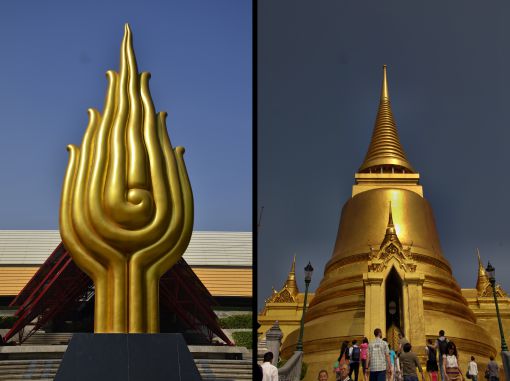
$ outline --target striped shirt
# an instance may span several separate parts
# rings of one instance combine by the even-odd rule
[[[386,355],[389,355],[389,348],[387,343],[377,336],[373,341],[370,342],[368,348],[369,362],[370,372],[382,371],[386,370],[387,364]]]

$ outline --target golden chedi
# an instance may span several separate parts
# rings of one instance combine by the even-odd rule
[[[398,333],[402,331],[420,354],[428,338],[435,339],[440,329],[444,329],[448,338],[457,343],[462,364],[467,363],[468,355],[475,355],[483,364],[490,354],[496,355],[496,346],[488,332],[477,323],[476,319],[453,276],[450,264],[443,256],[431,207],[424,197],[419,175],[410,164],[400,143],[390,104],[386,70],[384,65],[381,97],[372,137],[366,156],[355,177],[352,196],[343,207],[335,246],[331,258],[326,265],[324,275],[306,312],[303,344],[304,348],[304,360],[308,365],[306,380],[313,380],[320,369],[331,367],[338,355],[340,344],[343,340],[361,339],[365,336],[372,340],[374,328],[381,328],[390,343],[394,344]],[[288,359],[295,349],[299,330],[295,330],[286,337],[282,346],[282,356]]]

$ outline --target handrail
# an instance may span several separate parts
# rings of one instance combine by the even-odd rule
[[[298,381],[300,380],[302,364],[303,352],[301,351],[295,351],[291,357],[282,367],[278,369],[279,381]]]

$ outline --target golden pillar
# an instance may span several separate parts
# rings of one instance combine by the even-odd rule
[[[404,288],[403,292],[404,296],[403,306],[404,310],[404,333],[410,342],[415,343],[423,343],[424,346],[426,342],[425,318],[423,302],[423,286],[425,279],[424,273],[418,272],[416,273],[406,273],[404,279]]]
[[[89,109],[89,122],[80,148],[69,144],[70,157],[63,185],[60,216],[60,232],[65,246],[78,266],[90,276],[95,286],[95,306],[94,329],[96,333],[159,333],[159,278],[180,259],[190,240],[193,224],[193,197],[183,157],[184,147],[172,147],[166,127],[166,112],[156,113],[149,90],[149,72],[138,73],[130,29],[127,23],[121,49],[119,72],[107,71],[109,84],[102,115],[96,109]]]
[[[363,280],[365,296],[364,314],[365,318],[364,323],[364,332],[373,332],[376,328],[380,328],[383,321],[385,325],[384,291],[383,285],[384,279],[383,274],[365,273],[363,276]]]

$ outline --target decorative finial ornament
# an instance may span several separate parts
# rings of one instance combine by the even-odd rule
[[[392,218],[392,214],[391,199],[389,202],[389,213],[388,228],[390,227],[394,227],[393,219]]]
[[[387,77],[387,65],[383,65],[383,82],[381,92],[381,101],[385,100],[389,101],[389,95]]]
[[[395,172],[414,173],[415,171],[407,159],[400,142],[390,103],[387,76],[387,66],[383,65],[383,79],[379,107],[371,140],[368,150],[363,163],[357,172]]]
[[[392,242],[396,244],[399,248],[402,248],[402,246],[396,232],[392,216],[392,210],[391,201],[389,201],[389,207],[388,224],[387,224],[385,236],[379,248],[383,248],[388,242]]]
[[[479,264],[478,271],[479,277],[487,277],[486,273],[481,260],[479,249],[477,247],[476,251],[477,249],[478,266]]]
[[[299,292],[296,280],[295,273],[295,267],[296,255],[294,255],[292,265],[286,281],[283,287],[289,289],[292,295],[297,295],[298,291]]]
[[[149,90],[149,72],[138,73],[130,26],[126,24],[121,48],[119,73],[112,71],[106,72],[109,83],[103,113],[89,108],[89,122],[80,147],[68,145],[69,161],[63,184],[60,217],[60,231],[63,242],[76,264],[90,276],[95,286],[95,308],[94,329],[96,333],[159,333],[159,278],[181,258],[190,240],[193,226],[193,196],[183,158],[184,147],[172,147],[166,127],[166,112],[156,113]]]

